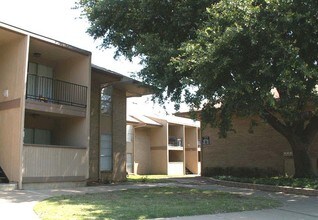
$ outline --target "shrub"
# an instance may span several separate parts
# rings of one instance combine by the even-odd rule
[[[278,171],[272,168],[267,168],[263,169],[255,167],[208,167],[203,170],[202,175],[205,176],[212,176],[210,177],[217,176],[226,176],[241,177],[245,177],[249,178],[254,177],[260,178],[261,177],[268,177],[279,176],[280,174]]]
[[[214,178],[221,180],[249,183],[258,184],[272,185],[279,186],[286,186],[303,188],[318,189],[318,179],[316,178],[299,178],[279,177],[275,177],[257,178],[253,177],[253,178],[242,177],[222,176],[214,176]]]

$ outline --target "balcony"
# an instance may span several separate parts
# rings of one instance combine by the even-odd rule
[[[87,87],[80,85],[63,81],[42,76],[32,75],[34,74],[28,74],[27,79],[27,88],[26,99],[31,99],[42,102],[73,106],[82,108],[86,108],[87,104]]]
[[[28,74],[27,79],[26,96],[26,100],[25,109],[31,112],[38,114],[54,115],[62,117],[79,117],[83,118],[87,117],[87,102],[88,97],[87,92],[87,87],[80,85],[59,80],[48,77]]]

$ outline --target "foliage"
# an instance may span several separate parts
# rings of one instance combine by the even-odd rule
[[[179,94],[184,86],[181,82],[182,75],[177,75],[173,67],[169,65],[171,58],[177,56],[179,52],[178,50],[182,43],[195,37],[197,28],[206,18],[205,10],[215,0],[202,0],[198,1],[186,0],[169,1],[131,0],[114,1],[112,0],[102,0],[98,1],[92,0],[78,0],[77,7],[82,9],[83,17],[87,18],[91,25],[87,32],[95,39],[102,38],[103,42],[101,46],[107,48],[111,46],[115,47],[117,50],[116,56],[123,55],[131,60],[134,56],[141,56],[144,67],[139,74],[146,84],[153,85],[157,95],[162,102],[164,98],[163,91],[167,90],[167,95],[171,95],[174,101],[180,100]]]
[[[180,216],[189,216],[194,215],[253,210],[276,207],[280,205],[278,201],[268,198],[250,196],[246,196],[209,190],[201,190],[192,188],[174,187],[159,187],[155,188],[135,189],[129,189],[121,191],[113,191],[105,193],[78,195],[73,195],[54,197],[43,201],[37,204],[34,209],[37,214],[43,219],[143,219],[160,218]]]
[[[227,131],[232,128],[231,120],[233,115],[246,116],[256,114],[265,120],[289,142],[293,151],[296,177],[310,176],[314,175],[309,156],[309,148],[318,132],[318,96],[317,92],[318,76],[318,22],[318,1],[266,0],[234,0],[232,1],[221,1],[208,9],[208,18],[203,26],[198,30],[196,39],[184,43],[182,49],[183,54],[174,59],[175,66],[180,72],[185,73],[191,72],[191,78],[186,81],[188,85],[197,86],[196,93],[186,92],[188,101],[199,107],[199,103],[205,102],[203,114],[204,120],[220,128],[221,133],[224,137]],[[217,104],[221,108],[215,108]]]
[[[226,132],[232,128],[232,115],[244,116],[258,115],[269,123],[273,128],[287,139],[292,149],[295,163],[295,176],[313,176],[312,166],[308,154],[310,146],[318,131],[318,60],[318,2],[314,0],[303,1],[295,0],[203,0],[199,1],[185,0],[168,1],[98,0],[79,0],[78,7],[82,9],[84,17],[88,19],[91,25],[88,31],[91,36],[103,39],[103,47],[115,46],[118,54],[128,57],[141,56],[145,68],[138,74],[145,82],[158,88],[156,93],[160,100],[170,97],[172,101],[181,102],[183,96],[186,103],[193,109],[202,109],[202,120],[220,129],[220,135],[226,138]]]
[[[203,175],[206,176],[229,176],[243,178],[245,177],[250,178],[270,177],[276,176],[280,174],[279,173],[278,171],[271,168],[263,169],[255,167],[224,167],[211,167],[209,168],[205,168],[203,171]]]
[[[292,187],[305,188],[314,189],[318,190],[318,179],[316,178],[295,178],[281,177],[261,178],[242,178],[231,176],[215,176],[214,178],[218,179],[223,180],[238,182],[269,185],[282,186],[288,186]]]
[[[139,74],[147,84],[153,85],[159,90],[155,91],[160,98],[164,98],[162,92],[167,89],[167,94],[172,96],[175,101],[181,100],[177,93],[181,91],[183,86],[180,80],[183,74],[177,75],[173,67],[169,65],[171,58],[179,54],[178,50],[183,42],[195,37],[197,28],[206,18],[205,10],[214,0],[202,0],[198,1],[186,0],[167,1],[167,0],[158,1],[128,0],[117,1],[109,0],[79,0],[76,7],[82,9],[83,17],[87,18],[91,25],[87,32],[95,39],[102,38],[103,42],[101,46],[107,48],[111,46],[117,48],[116,56],[123,55],[131,60],[135,56],[141,56],[144,67]]]
[[[273,127],[287,137],[289,130],[298,130],[300,136],[305,136],[304,122],[311,120],[317,122],[317,91],[315,87],[318,83],[317,62],[318,44],[317,46],[318,34],[317,13],[318,5],[317,1],[305,1],[307,2],[281,0],[275,1],[235,0],[231,1],[221,1],[208,9],[209,16],[203,27],[197,31],[197,38],[183,44],[182,50],[183,54],[174,59],[177,69],[183,73],[191,72],[191,78],[187,79],[186,83],[198,87],[195,93],[187,92],[189,102],[196,103],[196,108],[205,100],[206,120],[220,128],[223,136],[231,127],[230,119],[234,113],[243,116],[257,114],[266,119]],[[214,105],[220,105],[220,118],[216,117],[217,110]],[[312,111],[308,111],[308,104],[313,104]],[[273,92],[280,98],[274,97]]]

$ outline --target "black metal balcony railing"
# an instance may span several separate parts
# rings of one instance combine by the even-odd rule
[[[44,102],[52,103],[61,104],[86,108],[87,104],[87,87],[80,85],[50,78],[42,76],[32,75],[34,74],[28,74],[27,79],[27,87],[26,98],[29,99],[38,100]]]

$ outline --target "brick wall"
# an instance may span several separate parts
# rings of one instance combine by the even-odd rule
[[[100,133],[101,126],[100,125],[100,83],[97,78],[95,82],[92,76],[91,97],[91,107],[90,130],[90,137],[89,160],[89,181],[97,181],[101,180],[102,182],[117,181],[122,181],[126,179],[126,111],[126,95],[124,91],[115,89],[113,91],[112,103],[113,111],[111,122],[107,122],[105,119],[101,120],[105,123],[112,123],[111,131],[113,138],[113,170],[109,172],[102,172],[100,173],[99,169]],[[104,125],[101,127],[105,127]]]
[[[211,144],[202,146],[202,173],[206,167],[244,167],[272,168],[282,173],[284,172],[284,167],[283,152],[291,151],[286,140],[278,133],[276,131],[260,120],[258,120],[258,126],[254,127],[253,132],[249,134],[250,120],[236,118],[233,122],[233,125],[236,132],[229,132],[227,139],[220,139],[218,135],[218,129],[213,129],[208,127],[202,130],[202,136],[209,136]]]
[[[90,136],[89,157],[89,181],[98,181],[99,177],[99,141],[100,135],[99,137],[100,130],[99,132],[100,114],[100,83],[94,79],[93,75],[92,77],[91,85],[91,97],[90,102],[91,100],[90,109]]]
[[[116,181],[114,182],[123,181],[126,179],[126,96],[125,91],[114,89],[113,92],[112,103],[113,101],[113,116],[112,120],[113,144],[113,171],[109,172],[101,173],[101,177],[102,181]]]

